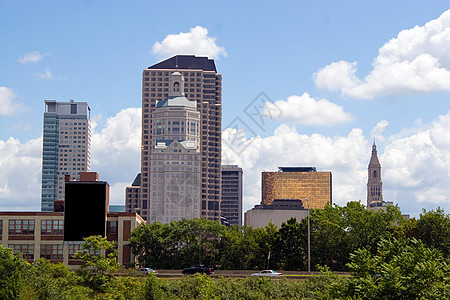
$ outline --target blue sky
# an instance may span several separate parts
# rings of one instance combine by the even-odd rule
[[[288,165],[315,166],[320,170],[333,171],[333,201],[341,205],[351,200],[366,200],[365,187],[371,145],[375,136],[383,169],[384,199],[399,204],[403,212],[417,216],[423,208],[432,209],[440,206],[450,210],[450,100],[450,14],[448,1],[408,1],[407,5],[398,1],[261,1],[156,1],[0,1],[0,210],[38,210],[40,205],[40,184],[42,119],[45,99],[87,101],[91,108],[94,127],[91,168],[112,185],[111,201],[116,204],[123,202],[125,186],[131,183],[139,169],[141,82],[141,70],[173,54],[197,54],[215,58],[217,69],[223,76],[223,126],[225,139],[233,136],[237,119],[241,122],[240,129],[245,129],[245,149],[233,149],[234,145],[224,142],[224,163],[237,163],[244,168],[244,208],[249,209],[260,201],[260,172]],[[265,118],[264,126],[258,126],[246,112],[258,102],[261,91],[265,93],[268,107],[272,105],[278,113]]]

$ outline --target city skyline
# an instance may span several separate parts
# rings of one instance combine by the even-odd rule
[[[243,168],[244,176],[243,210],[249,209],[261,201],[261,171],[275,171],[278,166],[316,166],[319,171],[331,171],[333,175],[333,202],[342,205],[351,200],[366,201],[367,167],[374,138],[382,167],[383,199],[400,205],[401,211],[417,217],[422,208],[433,209],[440,206],[448,212],[450,208],[448,183],[450,174],[450,98],[450,12],[447,1],[411,2],[406,6],[386,1],[368,4],[351,1],[344,5],[330,1],[315,3],[276,3],[264,2],[257,6],[250,3],[199,3],[194,6],[181,2],[149,4],[143,1],[134,6],[113,2],[49,2],[41,4],[30,1],[0,2],[0,39],[4,45],[0,54],[0,210],[39,210],[41,184],[43,100],[88,102],[92,110],[92,135],[91,168],[111,184],[111,204],[124,204],[125,189],[140,170],[141,94],[142,69],[176,54],[192,54],[213,58],[223,78],[222,164],[236,164]],[[245,129],[245,138],[236,143],[236,134]],[[159,11],[150,18],[149,11]],[[67,20],[69,10],[73,19]]]

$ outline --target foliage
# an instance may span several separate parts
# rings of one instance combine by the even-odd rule
[[[436,211],[432,210],[430,211],[423,210],[419,219],[413,219],[397,229],[397,237],[404,237],[420,239],[426,246],[435,248],[443,252],[443,253],[447,258],[450,254],[450,215],[444,213],[444,210],[438,207]]]
[[[31,265],[24,260],[21,256],[13,254],[12,250],[4,247],[0,245],[0,299],[17,299],[21,291],[27,284],[27,279],[31,274]]]
[[[115,249],[115,243],[108,241],[106,237],[96,236],[92,236],[85,238],[85,242],[82,244],[83,250],[75,254],[74,258],[82,260],[83,264],[80,269],[79,273],[89,287],[96,291],[104,291],[108,288],[108,284],[113,276],[111,274],[119,267],[119,263],[117,261],[117,249]]]
[[[395,239],[393,240],[381,240],[378,244],[377,253],[373,254],[366,249],[360,249],[351,255],[351,261],[348,266],[352,272],[353,277],[347,284],[335,289],[337,295],[349,297],[360,297],[364,299],[448,299],[450,295],[450,288],[448,275],[450,271],[450,260],[443,257],[442,253],[435,249],[427,248],[422,242],[415,239]]]
[[[90,293],[90,289],[79,285],[80,281],[78,277],[73,272],[69,271],[68,267],[61,263],[54,264],[47,260],[43,259],[39,259],[33,263],[32,276],[28,278],[29,280],[29,284],[28,288],[25,292],[33,295],[37,299],[87,299],[87,295]],[[23,297],[24,293],[21,294]]]
[[[180,269],[191,265],[200,263],[213,267],[217,265],[222,269],[256,269],[307,270],[307,235],[308,227],[306,218],[299,222],[295,219],[290,219],[278,229],[271,223],[264,228],[256,229],[244,226],[224,227],[218,222],[201,219],[185,220],[163,224],[157,222],[136,228],[132,233],[131,248],[136,257],[140,266],[167,269]],[[424,212],[418,220],[405,221],[397,207],[391,206],[379,211],[368,210],[358,202],[349,202],[346,206],[328,205],[323,210],[315,209],[311,210],[311,266],[322,265],[334,270],[346,271],[349,260],[349,254],[359,249],[365,248],[373,254],[377,251],[378,243],[381,239],[388,239],[394,237],[413,237],[422,239],[426,245],[435,247],[448,256],[450,239],[449,216],[444,214],[442,210]]]
[[[143,226],[137,227],[132,233],[130,241],[132,252],[136,255],[140,266],[159,268],[183,268],[195,264],[201,263],[209,265],[214,265],[218,260],[219,245],[225,229],[220,223],[203,219],[196,219],[190,220],[184,219],[180,221],[163,224],[156,222]]]

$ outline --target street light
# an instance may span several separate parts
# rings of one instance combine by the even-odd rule
[[[308,205],[308,272],[311,272],[310,261],[311,261],[310,250],[310,208],[308,198],[305,198],[306,201]]]

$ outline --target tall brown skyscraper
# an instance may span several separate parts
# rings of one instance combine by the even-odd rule
[[[151,153],[155,146],[153,142],[156,128],[152,127],[151,117],[159,102],[168,98],[170,89],[170,76],[175,72],[179,72],[184,78],[184,94],[187,99],[195,101],[197,105],[197,109],[200,114],[200,152],[201,176],[199,200],[201,204],[201,217],[211,220],[220,220],[221,146],[221,133],[222,99],[221,95],[222,83],[221,74],[217,73],[214,61],[205,57],[200,57],[185,55],[177,55],[143,70],[142,93],[142,126],[141,161],[141,192],[140,203],[132,211],[138,212],[146,221],[153,222],[150,218],[153,205],[153,196],[159,195],[151,195],[150,187],[153,181],[157,182],[157,178],[151,178],[151,170],[156,171],[158,167],[152,163]]]

